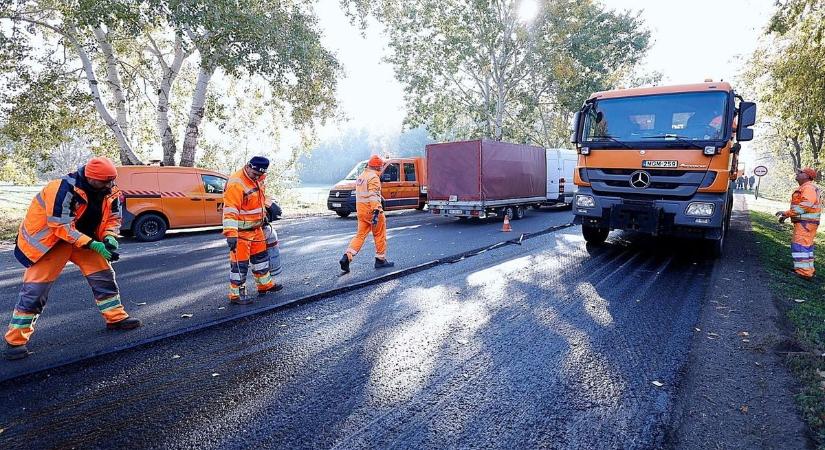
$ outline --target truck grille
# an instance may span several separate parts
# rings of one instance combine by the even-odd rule
[[[588,168],[586,172],[587,178],[591,184],[593,191],[602,194],[633,198],[684,198],[692,196],[701,185],[705,177],[706,171],[669,170],[653,169],[596,169]],[[630,185],[631,175],[640,170],[647,172],[650,176],[650,184],[645,188],[635,188]]]

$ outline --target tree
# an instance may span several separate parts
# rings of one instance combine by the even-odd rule
[[[760,104],[763,122],[768,122],[783,144],[775,149],[787,153],[796,169],[808,165],[823,168],[822,153],[825,142],[825,110],[821,107],[825,100],[825,50],[822,40],[822,34],[825,21],[825,7],[821,2],[799,0],[780,3],[763,42],[751,57],[743,77]]]
[[[631,73],[648,48],[649,36],[638,16],[628,12],[616,13],[593,1],[562,0],[541,2],[539,13],[531,20],[521,20],[519,14],[520,2],[509,0],[422,0],[397,1],[341,0],[352,17],[364,18],[372,14],[382,23],[390,39],[389,61],[394,65],[396,76],[405,86],[408,109],[407,126],[425,125],[437,139],[474,138],[482,137],[546,144],[558,141],[560,128],[567,132],[567,119],[591,92],[608,88]]]
[[[63,59],[63,68],[79,63],[87,86],[89,99],[117,142],[122,164],[140,163],[135,151],[136,128],[130,116],[141,113],[149,103],[154,110],[157,141],[163,146],[165,164],[174,164],[178,147],[169,114],[174,105],[171,99],[175,83],[186,60],[194,54],[198,57],[198,75],[193,91],[184,133],[180,164],[190,166],[194,164],[210,81],[218,69],[233,77],[259,76],[269,80],[273,104],[288,110],[295,126],[307,127],[332,115],[336,106],[334,94],[340,66],[334,56],[321,45],[316,21],[309,3],[301,1],[201,0],[76,0],[69,2],[37,0],[33,1],[7,1],[0,3],[0,26],[4,18],[12,31],[11,38],[0,42],[0,50],[4,46],[19,53],[26,49],[27,40],[51,38],[75,56],[78,60]],[[102,70],[105,75],[105,83],[96,75]]]

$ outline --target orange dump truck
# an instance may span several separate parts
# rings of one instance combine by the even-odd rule
[[[575,143],[579,154],[574,180],[578,188],[573,210],[587,243],[603,243],[611,229],[632,230],[650,234],[692,237],[707,240],[713,255],[721,254],[732,208],[733,180],[737,178],[740,142],[751,140],[754,132],[749,127],[755,123],[756,104],[744,101],[726,82],[707,82],[695,84],[605,91],[593,94],[575,116],[571,142]]]
[[[427,174],[425,161],[423,157],[413,157],[411,158],[390,158],[386,159],[380,175],[382,190],[383,205],[385,210],[415,209],[423,210],[427,200]],[[355,183],[358,177],[364,170],[367,164],[367,159],[356,164],[346,177],[330,189],[327,203],[328,209],[334,211],[341,217],[346,217],[355,211]]]

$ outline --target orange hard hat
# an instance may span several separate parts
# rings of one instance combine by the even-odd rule
[[[815,169],[811,168],[807,167],[809,168],[803,168],[798,171],[805,174],[810,178],[808,179],[815,180],[817,177],[817,172]]]
[[[85,175],[87,178],[101,181],[107,181],[114,180],[117,176],[117,172],[114,163],[107,157],[100,156],[91,159],[85,166]]]
[[[380,169],[383,165],[383,161],[380,156],[376,155],[372,155],[368,162],[368,167],[373,168]]]

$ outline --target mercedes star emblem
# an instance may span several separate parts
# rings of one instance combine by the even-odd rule
[[[633,187],[638,189],[642,189],[646,188],[650,186],[651,182],[650,174],[645,171],[636,171],[631,174],[629,183]]]

